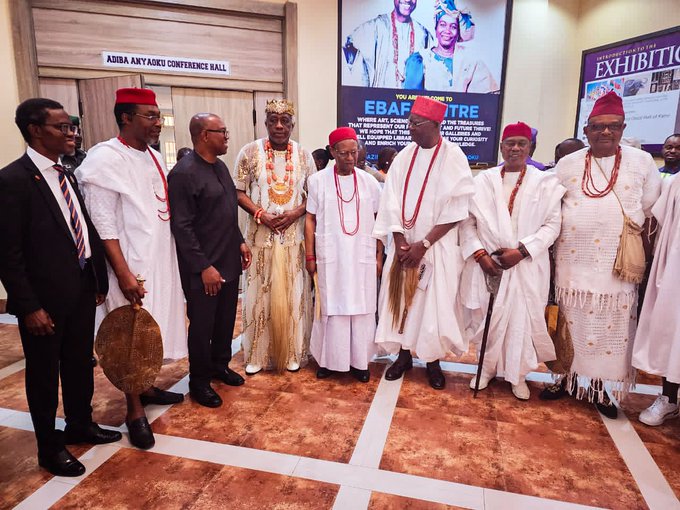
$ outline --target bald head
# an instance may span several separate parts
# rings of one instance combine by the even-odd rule
[[[220,120],[219,116],[211,113],[198,113],[191,118],[189,126],[190,135],[193,143],[195,143],[202,133],[212,121],[216,120]]]
[[[190,133],[195,152],[208,162],[214,162],[217,157],[226,154],[228,147],[229,134],[225,124],[219,116],[209,113],[200,113],[193,116],[190,121],[189,128]]]

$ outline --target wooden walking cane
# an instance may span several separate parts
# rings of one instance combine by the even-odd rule
[[[498,292],[502,276],[502,272],[500,276],[493,276],[485,275],[486,285],[490,295],[483,334],[482,341],[480,348],[479,361],[475,382],[473,398],[476,398],[478,392],[487,343],[491,319],[495,298]]]

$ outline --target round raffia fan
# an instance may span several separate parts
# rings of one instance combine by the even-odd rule
[[[130,304],[118,308],[109,313],[101,324],[95,342],[95,350],[104,373],[114,386],[126,393],[139,394],[151,387],[161,368],[163,357],[162,337],[159,326],[148,311],[142,308],[136,309]]]

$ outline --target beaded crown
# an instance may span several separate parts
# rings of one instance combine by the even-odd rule
[[[279,114],[288,114],[292,116],[296,115],[294,106],[292,102],[286,99],[273,99],[267,101],[265,109],[266,114],[274,113]]]

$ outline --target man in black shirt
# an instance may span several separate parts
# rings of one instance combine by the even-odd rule
[[[61,156],[62,165],[67,171],[74,172],[78,168],[88,154],[82,149],[82,134],[79,117],[74,115],[70,115],[69,118],[75,129],[75,146],[72,152]]]
[[[243,385],[244,379],[228,367],[231,356],[231,344],[238,298],[239,275],[250,266],[252,255],[239,230],[236,189],[227,167],[217,156],[226,154],[228,145],[228,132],[223,121],[217,115],[201,113],[194,116],[189,125],[194,151],[181,159],[169,174],[168,179],[172,231],[175,238],[181,279],[186,299],[189,321],[188,343],[190,370],[190,392],[193,399],[206,407],[219,407],[223,402],[210,385],[210,380],[215,378],[233,386]]]

